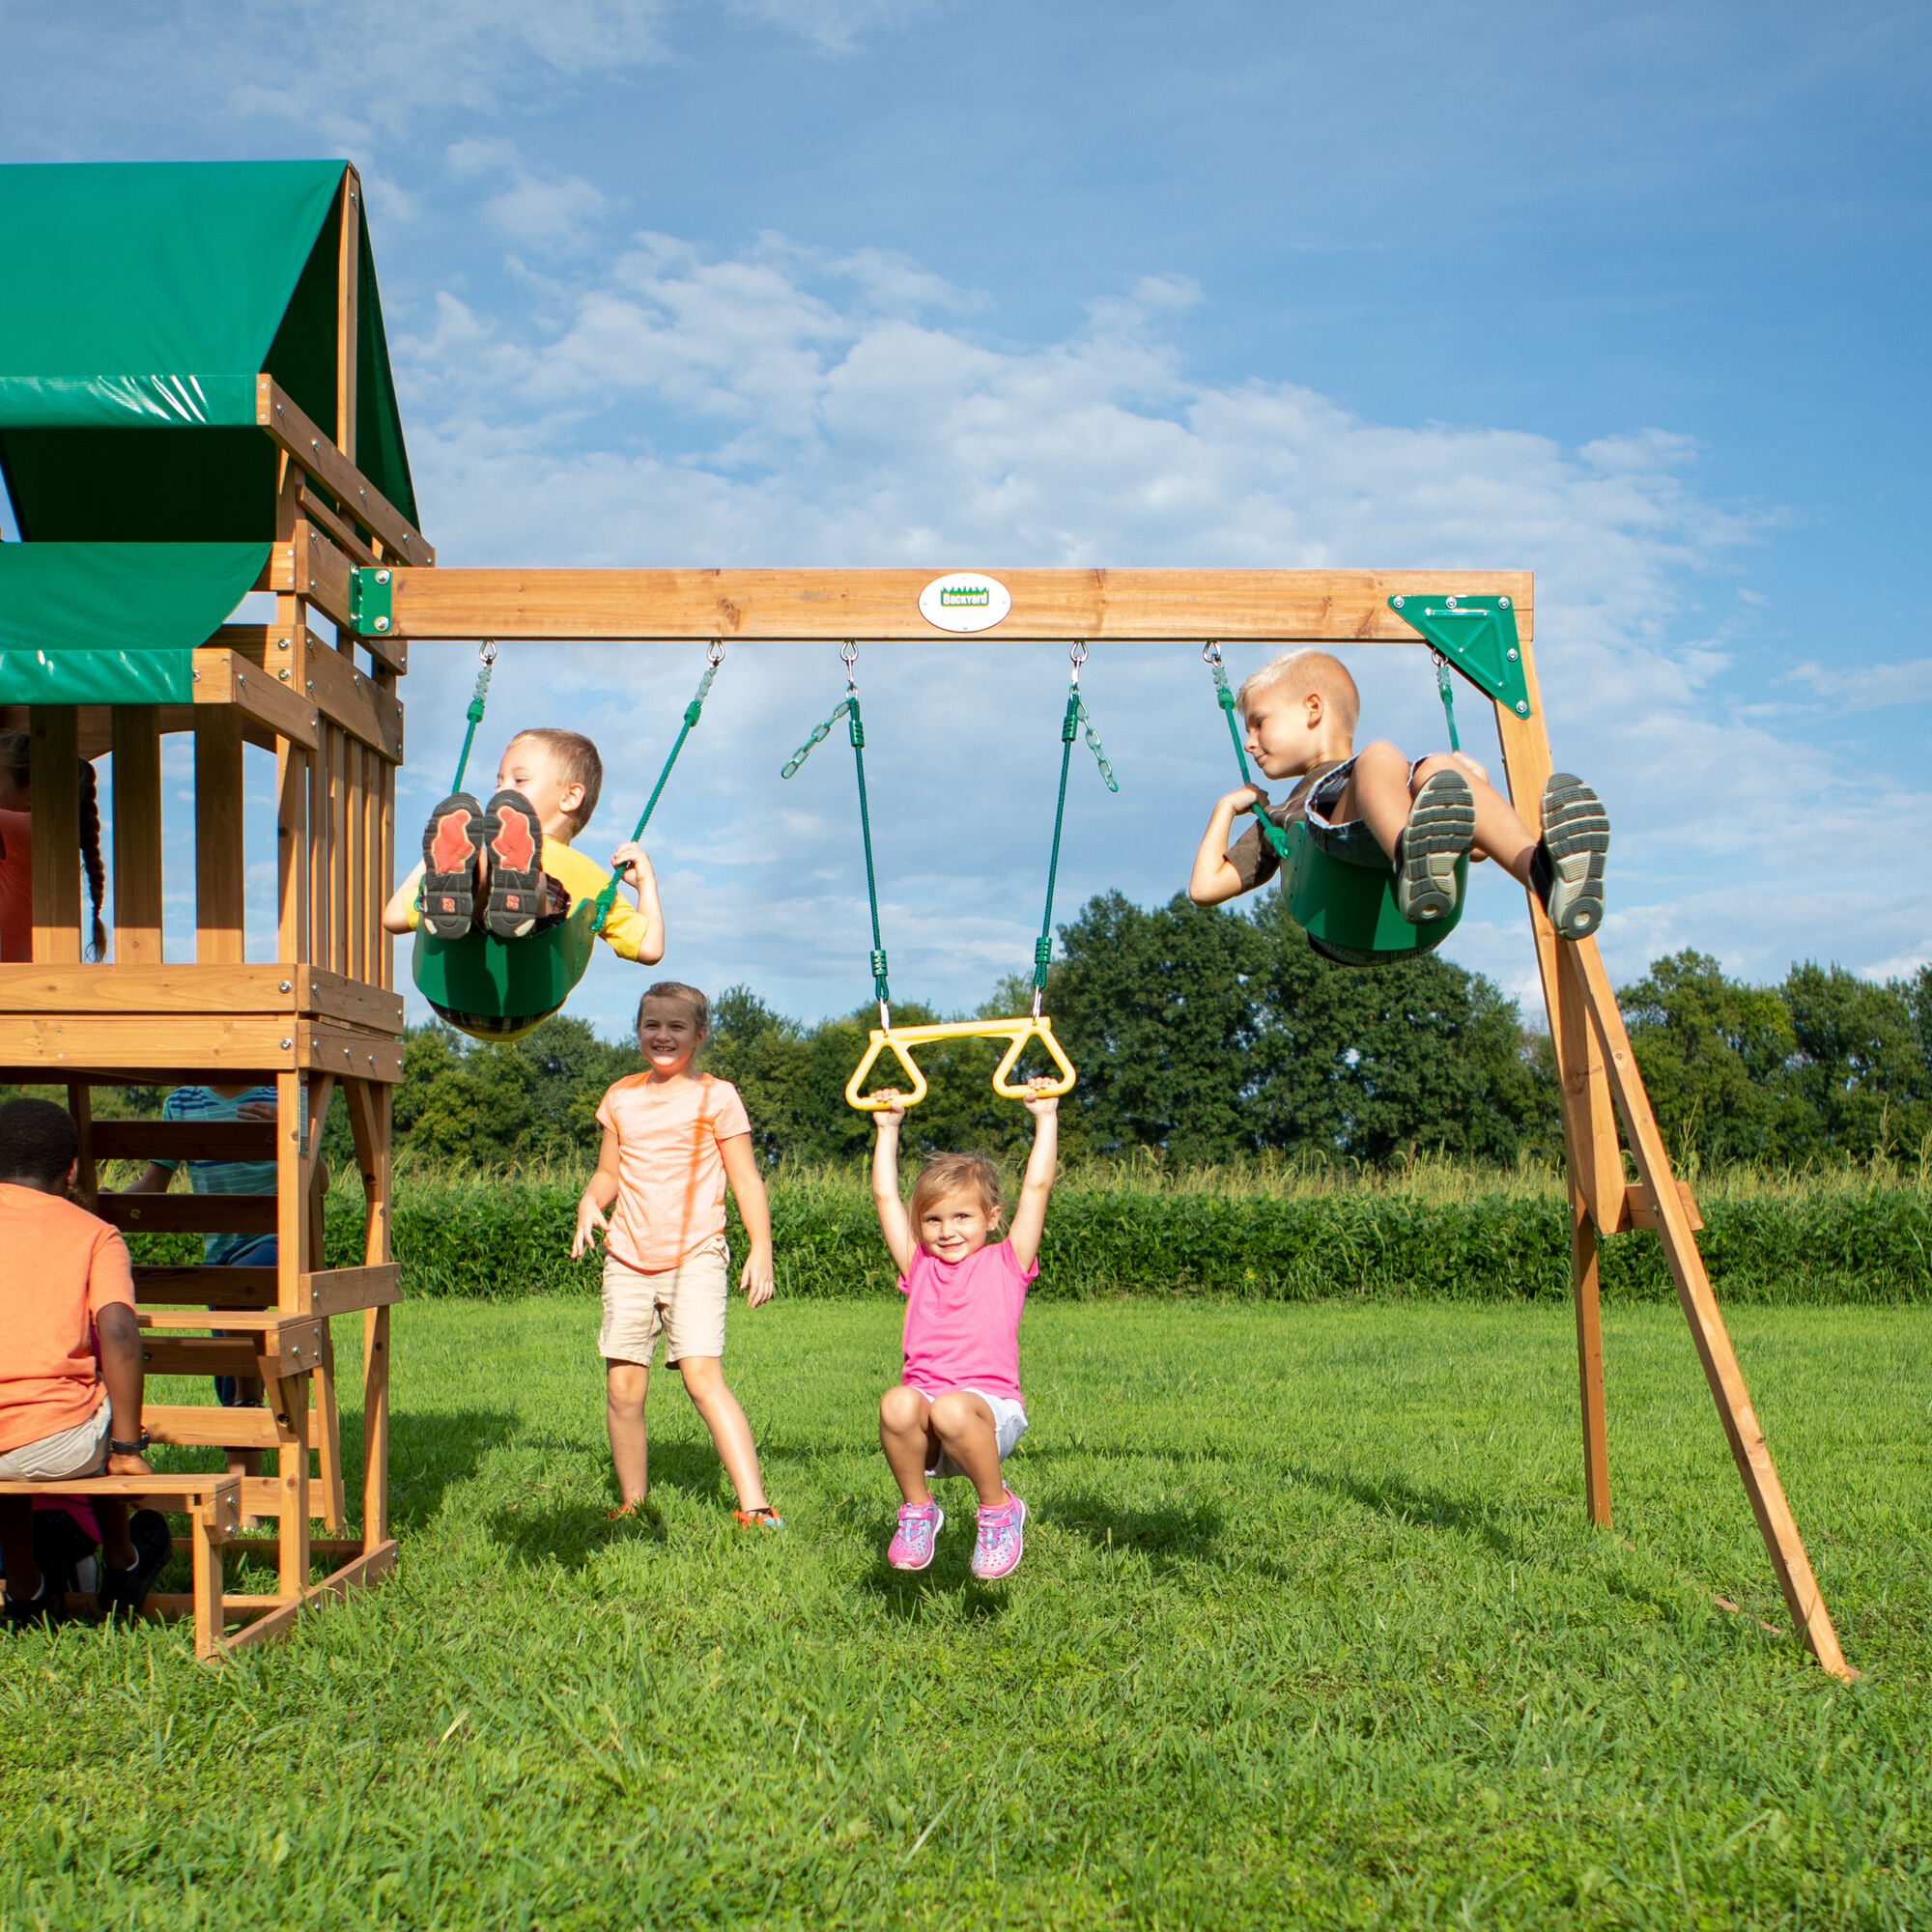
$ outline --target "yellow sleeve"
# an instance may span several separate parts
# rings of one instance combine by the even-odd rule
[[[641,947],[648,935],[648,923],[637,907],[625,895],[620,887],[603,925],[601,936],[622,959],[636,963],[639,959]]]
[[[411,930],[418,930],[420,923],[420,889],[425,867],[420,862],[402,883],[402,889],[409,893],[408,923]]]
[[[545,867],[569,893],[573,905],[598,897],[612,877],[610,871],[575,849],[546,841]],[[648,924],[640,912],[619,885],[600,935],[620,957],[636,963],[648,933]]]

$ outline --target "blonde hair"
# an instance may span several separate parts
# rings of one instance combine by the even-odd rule
[[[684,982],[666,980],[651,984],[641,996],[633,1031],[642,1029],[645,1004],[654,998],[677,1000],[687,1005],[699,1037],[708,1036],[709,1028],[708,1001],[702,991]]]
[[[583,801],[574,811],[563,814],[571,825],[573,838],[583,830],[593,814],[600,796],[603,772],[601,757],[594,743],[582,733],[555,727],[539,727],[518,731],[509,744],[530,740],[543,746],[566,784],[577,783],[583,787]]]
[[[1279,654],[1243,681],[1236,695],[1236,703],[1245,718],[1250,696],[1264,690],[1287,683],[1296,698],[1315,693],[1321,696],[1352,738],[1359,716],[1360,705],[1359,693],[1351,674],[1341,661],[1329,653],[1310,648]]]
[[[920,1239],[920,1230],[925,1213],[942,1201],[959,1193],[976,1193],[990,1219],[990,1233],[997,1234],[1005,1214],[998,1173],[990,1161],[980,1154],[947,1153],[928,1160],[913,1182],[909,1211],[915,1240]]]

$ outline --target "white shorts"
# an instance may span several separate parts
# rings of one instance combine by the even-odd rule
[[[105,1465],[111,1419],[110,1404],[102,1399],[92,1417],[53,1435],[0,1454],[0,1481],[47,1481],[93,1476],[101,1472]]]
[[[993,1414],[998,1456],[1002,1463],[1009,1458],[1030,1425],[1022,1402],[980,1389],[963,1387],[947,1393],[965,1393],[977,1395],[987,1404]],[[928,1462],[925,1471],[926,1476],[960,1476],[965,1473],[942,1450]],[[926,1396],[928,1403],[934,1398]]]

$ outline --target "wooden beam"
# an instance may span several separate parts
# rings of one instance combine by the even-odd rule
[[[1579,1401],[1584,1455],[1586,1511],[1592,1523],[1607,1528],[1611,1520],[1597,1253],[1597,1230],[1588,1210],[1580,1199],[1573,1198],[1570,1210],[1573,1273],[1573,1299],[1577,1342]]]
[[[178,1161],[190,1158],[229,1161],[262,1161],[273,1159],[274,1128],[271,1121],[222,1122],[172,1121],[102,1121],[95,1124],[94,1141],[97,1159]]]
[[[243,884],[245,876],[242,752],[238,717],[229,708],[211,708],[198,712],[195,734],[194,785],[196,962],[203,965],[225,965],[242,962],[245,920]]]
[[[398,1303],[401,1299],[399,1268],[392,1261],[356,1267],[312,1271],[305,1279],[305,1289],[309,1306],[316,1315],[332,1317]]]
[[[336,352],[336,410],[335,443],[341,454],[353,465],[356,459],[357,373],[358,367],[360,239],[362,214],[359,178],[354,166],[346,167],[341,189],[338,263]]]
[[[257,377],[256,423],[303,470],[329,492],[363,526],[371,530],[402,561],[422,567],[435,564],[435,551],[410,523],[282,390],[270,375],[264,373]]]
[[[398,1545],[385,1538],[298,1598],[278,1600],[278,1606],[245,1627],[223,1644],[224,1652],[231,1655],[260,1643],[287,1634],[303,1611],[323,1604],[346,1600],[351,1591],[373,1584],[394,1571]]]
[[[344,656],[303,626],[224,625],[210,638],[208,647],[232,649],[316,706],[322,713],[393,764],[404,758],[403,705]]]
[[[0,966],[0,1012],[71,1015],[131,1013],[196,1015],[268,1013],[333,1020],[393,1036],[403,1030],[403,1006],[399,995],[319,967],[248,964],[119,967],[110,975],[83,967]]]
[[[1415,632],[1386,606],[1389,595],[1425,591],[1512,597],[1522,641],[1532,637],[1532,578],[1522,572],[1023,569],[992,571],[1013,599],[1010,614],[987,632],[960,636],[932,627],[919,612],[919,595],[939,570],[533,570],[397,568],[391,583],[392,633],[413,639],[676,639],[901,640],[963,647],[1019,639],[1224,641],[1423,644]]]
[[[273,1307],[276,1290],[276,1271],[273,1267],[136,1264],[132,1271],[137,1303],[145,1314],[154,1303],[181,1304],[191,1310],[218,1308],[224,1311],[245,1312]]]
[[[402,1078],[402,1045],[389,1036],[317,1021],[205,1015],[157,1023],[154,1015],[97,1017],[0,1013],[0,1079],[34,1084],[142,1085],[158,1073],[180,1081],[230,1081],[246,1074],[308,1068],[391,1084]]]
[[[150,1402],[143,1405],[142,1420],[154,1442],[176,1446],[275,1448],[286,1440],[273,1413],[264,1407],[232,1408],[212,1405],[159,1405]]]
[[[1753,1408],[1683,1206],[1607,975],[1593,939],[1575,943],[1592,1021],[1600,1036],[1616,1106],[1657,1216],[1659,1235],[1722,1425],[1792,1620],[1822,1667],[1841,1679],[1857,1676],[1844,1659]]]
[[[78,722],[72,706],[35,706],[31,710],[30,761],[33,962],[78,964],[82,955]]]
[[[276,1223],[274,1195],[174,1193],[168,1194],[108,1192],[99,1195],[97,1210],[100,1218],[123,1231],[154,1234],[193,1233],[222,1233],[273,1234]]]
[[[117,706],[112,708],[110,728],[113,845],[113,960],[117,967],[159,964],[162,960],[162,866],[161,781],[158,710],[153,706]]]
[[[256,726],[253,736],[270,746],[279,736],[312,750],[316,743],[317,722],[315,704],[252,666],[232,650],[202,647],[192,652],[196,734],[202,727],[202,707],[232,707]]]

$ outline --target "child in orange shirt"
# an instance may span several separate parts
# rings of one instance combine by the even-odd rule
[[[724,1203],[727,1183],[738,1204],[751,1247],[738,1277],[749,1307],[757,1308],[775,1293],[769,1205],[751,1142],[749,1120],[735,1087],[691,1068],[708,1034],[708,1002],[697,988],[663,980],[644,993],[638,1014],[637,1039],[650,1070],[616,1082],[607,1093],[596,1116],[604,1130],[598,1165],[579,1204],[572,1256],[579,1259],[606,1233],[600,1351],[606,1361],[608,1426],[621,1499],[612,1519],[633,1516],[647,1495],[646,1392],[656,1337],[665,1334],[667,1367],[678,1369],[738,1495],[737,1522],[746,1527],[782,1528],[782,1521],[766,1498],[750,1426],[722,1374],[728,1272]]]
[[[143,1455],[147,1439],[140,1424],[144,1373],[128,1256],[120,1233],[66,1198],[77,1165],[78,1136],[71,1115],[50,1101],[22,1098],[0,1105],[0,1249],[8,1258],[0,1276],[0,1480],[55,1484],[66,1477],[152,1474]],[[102,1534],[103,1566],[98,1597],[102,1611],[136,1611],[170,1550],[170,1538],[158,1513],[139,1511],[131,1523],[124,1498],[96,1496],[93,1512]],[[31,1495],[0,1495],[0,1555],[4,1555],[9,1626],[56,1621],[64,1608],[63,1593],[35,1560]]]

